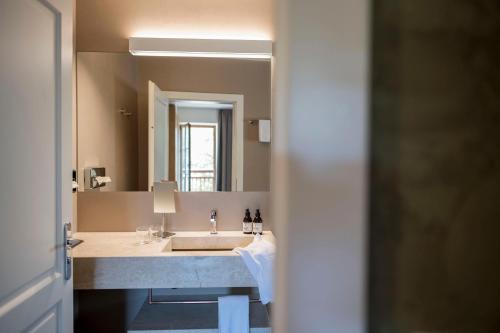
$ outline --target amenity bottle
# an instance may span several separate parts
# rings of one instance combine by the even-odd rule
[[[257,208],[253,222],[253,233],[254,235],[258,234],[262,235],[263,233],[263,221],[261,217],[260,210],[258,209]]]
[[[245,214],[243,221],[243,233],[246,234],[252,234],[253,230],[253,226],[252,219],[250,214],[251,214],[249,209],[246,209]]]

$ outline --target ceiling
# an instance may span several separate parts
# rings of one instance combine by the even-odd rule
[[[76,51],[128,52],[128,37],[210,38],[243,39],[273,39],[274,30],[273,9],[272,0],[138,0],[76,0]]]

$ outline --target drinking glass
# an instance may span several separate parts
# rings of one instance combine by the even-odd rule
[[[162,238],[161,237],[161,225],[157,224],[158,225],[150,225],[150,228],[151,238],[153,241],[160,242]]]
[[[136,228],[136,236],[139,244],[144,245],[142,244],[147,244],[151,242],[151,234],[149,226],[140,226]]]

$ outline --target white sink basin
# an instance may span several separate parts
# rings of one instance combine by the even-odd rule
[[[250,244],[253,241],[254,235],[246,235],[241,233],[235,234],[222,233],[220,234],[211,235],[207,233],[206,235],[175,235],[170,238],[163,250],[163,252],[179,251],[230,251],[237,247],[244,247]]]

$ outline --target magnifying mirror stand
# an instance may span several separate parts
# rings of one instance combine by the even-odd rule
[[[172,236],[176,234],[175,233],[169,232],[167,230],[167,220],[166,213],[163,213],[162,216],[162,223],[161,232],[162,238],[167,238]]]

